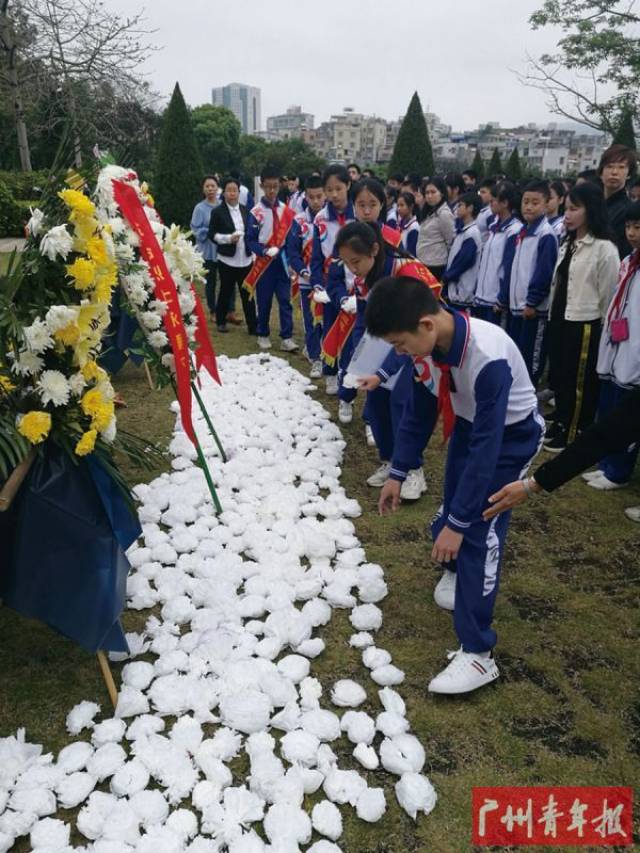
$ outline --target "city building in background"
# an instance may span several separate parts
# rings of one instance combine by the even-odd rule
[[[261,89],[239,83],[231,83],[224,86],[212,89],[212,105],[217,106],[222,106],[231,110],[241,124],[242,132],[249,135],[257,135],[261,129]]]
[[[315,118],[313,114],[303,112],[302,107],[298,105],[294,105],[289,107],[284,114],[267,117],[266,137],[270,138],[283,140],[301,138],[308,131],[313,131]]]

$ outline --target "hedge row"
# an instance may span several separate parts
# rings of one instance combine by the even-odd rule
[[[0,171],[0,183],[4,183],[9,192],[16,201],[28,201],[39,198],[43,189],[50,177],[50,173],[45,170],[29,172],[5,171]]]
[[[6,183],[0,179],[0,238],[7,237],[20,237],[24,236],[24,228],[30,217],[30,208],[38,205],[38,199],[22,200],[16,200],[8,189]]]

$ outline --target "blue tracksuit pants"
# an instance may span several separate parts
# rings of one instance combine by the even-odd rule
[[[311,295],[313,291],[307,288],[306,289],[300,288],[299,292],[305,339],[305,344],[309,360],[314,362],[320,358],[322,332],[322,324],[314,324]]]
[[[456,572],[454,627],[461,645],[466,652],[487,652],[495,646],[498,637],[492,626],[494,608],[498,590],[503,553],[511,513],[505,512],[488,522],[483,521],[481,513],[466,531],[457,559],[444,567]],[[505,427],[502,448],[489,488],[481,503],[481,512],[488,506],[488,497],[505,485],[521,477],[540,448],[544,430],[542,418],[537,413],[516,424]],[[472,424],[458,417],[450,441],[446,466],[444,498],[443,504],[430,526],[434,542],[445,525],[458,482],[463,475],[472,436]]]
[[[280,258],[276,258],[259,280],[256,289],[257,319],[257,334],[261,337],[269,337],[270,332],[269,323],[273,299],[275,295],[278,303],[280,324],[280,337],[284,339],[291,338],[293,333],[293,315],[291,301],[291,283]]]

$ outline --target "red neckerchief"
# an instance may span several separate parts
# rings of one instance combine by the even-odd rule
[[[607,318],[608,322],[619,317],[626,301],[626,295],[629,283],[640,267],[640,250],[635,250],[630,257],[626,272],[617,289],[609,310]]]

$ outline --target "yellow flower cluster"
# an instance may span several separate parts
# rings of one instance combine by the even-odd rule
[[[86,392],[81,399],[81,407],[85,415],[91,418],[91,426],[93,430],[102,431],[106,429],[114,416],[115,410],[114,404],[112,400],[106,398],[100,389],[96,387]]]
[[[59,196],[70,210],[69,218],[74,227],[74,250],[80,255],[65,268],[74,288],[82,294],[83,301],[81,305],[78,320],[57,332],[55,338],[60,345],[74,347],[74,363],[82,367],[99,345],[103,333],[109,322],[109,308],[118,273],[108,229],[101,227],[96,217],[96,206],[78,187],[60,191]]]
[[[45,412],[33,410],[23,415],[20,419],[17,426],[18,432],[34,445],[42,442],[49,434],[51,427],[51,415]]]
[[[97,431],[94,429],[90,429],[82,435],[81,439],[76,444],[74,452],[79,456],[86,456],[94,450],[97,437]]]

